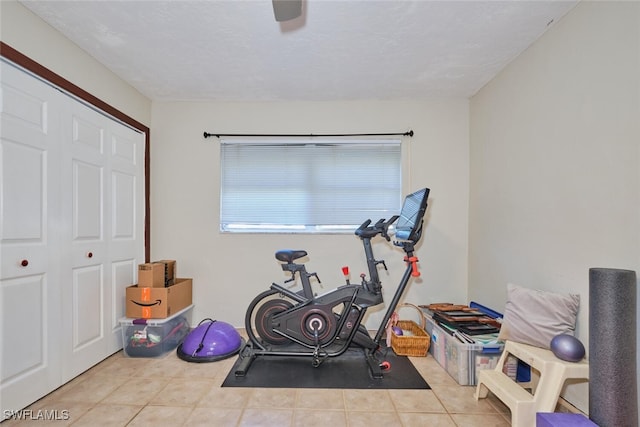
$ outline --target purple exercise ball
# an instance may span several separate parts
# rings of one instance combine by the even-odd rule
[[[562,360],[572,362],[579,362],[585,357],[585,346],[575,337],[568,334],[561,334],[556,336],[551,340],[550,347],[551,350],[555,356]]]
[[[225,355],[237,351],[240,347],[242,342],[241,337],[234,327],[226,322],[218,321],[211,321],[213,322],[202,323],[187,335],[182,344],[181,348],[184,353],[197,357],[207,357]]]

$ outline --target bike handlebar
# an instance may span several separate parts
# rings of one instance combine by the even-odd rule
[[[389,226],[393,224],[399,217],[398,215],[394,215],[387,222],[383,217],[379,220],[372,226],[370,226],[371,222],[371,219],[368,219],[361,224],[355,231],[356,235],[362,238],[370,238],[380,234],[388,241],[390,241],[390,238],[388,234],[388,230]]]
[[[368,219],[362,223],[356,230],[356,231],[357,236],[359,231],[363,231],[365,229],[370,225],[371,221],[372,220]]]

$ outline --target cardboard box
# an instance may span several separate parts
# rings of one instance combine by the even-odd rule
[[[138,285],[141,287],[165,287],[165,267],[163,263],[151,263],[139,264],[138,269]]]
[[[177,278],[174,285],[167,287],[143,287],[139,285],[133,285],[126,288],[126,318],[165,318],[169,317],[188,306],[192,304],[192,278]]]
[[[170,286],[174,284],[176,279],[176,260],[161,260],[156,262],[164,264],[164,286]]]
[[[124,354],[128,357],[160,357],[173,350],[181,343],[184,338],[190,331],[190,327],[193,305],[190,305],[184,309],[177,312],[171,316],[165,319],[142,319],[124,318],[120,319]]]
[[[138,268],[138,285],[144,287],[165,287],[173,285],[176,279],[176,260],[161,260],[159,261],[155,261],[151,263],[140,264]]]

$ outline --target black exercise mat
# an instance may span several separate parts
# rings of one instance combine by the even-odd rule
[[[310,357],[284,357],[260,356],[255,359],[244,377],[236,377],[235,372],[240,359],[237,360],[224,381],[221,387],[314,388],[367,389],[431,389],[407,357],[395,355],[391,349],[378,355],[378,360],[390,362],[390,369],[383,371],[383,379],[373,379],[371,374],[362,349],[353,349],[338,357],[328,358],[318,367],[314,368]]]

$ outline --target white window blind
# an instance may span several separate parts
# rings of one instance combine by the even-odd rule
[[[228,232],[327,232],[352,231],[366,219],[376,221],[381,218],[387,218],[399,212],[402,200],[401,187],[401,149],[400,140],[376,140],[320,141],[311,138],[289,139],[283,141],[262,140],[258,141],[229,139],[221,141],[221,230]]]

